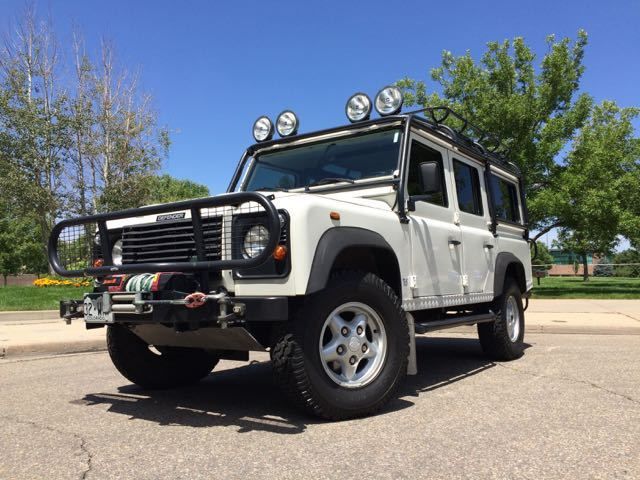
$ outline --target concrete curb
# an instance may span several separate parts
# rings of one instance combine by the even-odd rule
[[[609,326],[605,327],[597,326],[584,326],[540,325],[534,324],[525,326],[525,334],[570,334],[593,335],[640,335],[640,327],[623,327]],[[441,333],[446,335],[447,332],[458,333],[477,333],[476,326],[468,326],[458,327],[451,329],[436,332]]]
[[[11,345],[0,347],[0,359],[11,359],[19,357],[36,356],[47,355],[45,356],[103,351],[106,350],[106,339],[97,339],[95,340],[65,341],[63,342],[39,343]]]
[[[44,310],[30,311],[4,311],[0,312],[0,322],[16,322],[27,321],[56,320],[60,320],[59,314],[59,310]]]

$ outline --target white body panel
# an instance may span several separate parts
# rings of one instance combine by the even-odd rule
[[[408,311],[429,308],[440,308],[491,301],[498,292],[494,292],[494,272],[497,256],[502,252],[512,253],[524,266],[527,290],[532,288],[530,253],[528,243],[523,237],[524,226],[499,223],[495,237],[490,230],[491,220],[484,176],[480,174],[480,184],[483,214],[475,215],[460,211],[457,199],[452,163],[453,157],[482,171],[481,164],[427,132],[415,130],[411,138],[425,143],[442,154],[445,167],[444,173],[449,199],[448,207],[444,207],[418,201],[413,212],[408,212],[409,223],[400,223],[397,211],[395,189],[391,186],[375,186],[331,191],[326,186],[314,188],[309,191],[263,192],[274,197],[273,202],[277,209],[285,209],[290,216],[289,237],[292,270],[286,278],[234,279],[231,270],[222,271],[222,285],[237,296],[296,296],[305,295],[318,243],[327,230],[338,227],[357,227],[381,234],[396,255],[401,274],[403,307]],[[156,215],[108,222],[109,229],[133,224],[154,223]],[[230,206],[209,211],[211,215],[231,216],[235,210]],[[330,212],[339,212],[340,220],[330,218]],[[230,252],[223,251],[223,258],[230,258]],[[186,210],[185,219],[191,215]]]

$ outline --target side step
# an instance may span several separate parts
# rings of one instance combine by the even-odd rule
[[[429,322],[419,323],[415,323],[415,334],[422,334],[433,331],[455,327],[480,323],[491,322],[495,320],[496,315],[492,313],[488,313],[486,314],[479,314],[463,316],[458,316]]]

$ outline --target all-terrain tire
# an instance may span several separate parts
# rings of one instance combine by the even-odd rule
[[[409,349],[409,337],[406,315],[396,294],[384,281],[372,273],[342,271],[332,275],[328,287],[314,295],[308,296],[294,318],[287,324],[271,349],[272,365],[276,382],[294,404],[311,414],[333,420],[339,420],[369,415],[374,413],[393,397],[406,372]],[[381,321],[386,339],[386,353],[382,358],[378,372],[369,382],[360,386],[346,387],[331,379],[323,363],[320,350],[321,338],[329,315],[337,308],[354,302],[372,309]]]
[[[479,339],[484,353],[492,359],[503,361],[513,360],[522,356],[524,351],[524,333],[525,327],[522,294],[516,282],[512,279],[506,279],[503,293],[494,302],[491,309],[497,314],[496,321],[477,324]]]
[[[195,383],[208,375],[219,361],[218,357],[211,353],[201,349],[172,347],[157,347],[158,353],[154,353],[144,341],[129,329],[120,325],[109,325],[107,329],[107,346],[110,357],[114,365],[123,376],[132,382],[146,389],[161,389],[182,386]]]

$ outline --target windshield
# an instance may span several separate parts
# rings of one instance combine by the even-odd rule
[[[357,180],[390,175],[397,169],[400,141],[400,131],[395,129],[359,135],[354,137],[334,139],[284,150],[265,153],[257,156],[246,180],[245,191],[270,190],[285,190],[345,181],[350,182]]]

